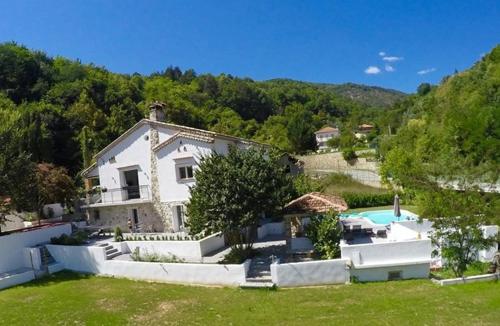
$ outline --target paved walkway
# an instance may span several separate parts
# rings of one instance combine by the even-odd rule
[[[286,253],[287,249],[286,244],[286,239],[284,235],[271,235],[259,240],[254,245],[254,249],[258,250],[258,255],[253,258],[250,267],[247,278],[248,281],[262,282],[266,282],[271,280],[270,266],[274,259],[280,259],[283,261],[286,257]]]

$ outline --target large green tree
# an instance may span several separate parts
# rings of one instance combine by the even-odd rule
[[[199,169],[195,172],[196,184],[190,189],[191,199],[187,206],[188,223],[191,233],[196,234],[200,232],[221,232],[229,236],[235,249],[244,250],[251,248],[254,239],[250,231],[257,226],[262,214],[269,216],[278,212],[291,197],[293,190],[292,182],[285,172],[285,167],[281,165],[277,154],[263,149],[251,148],[247,150],[242,150],[232,146],[226,155],[215,153],[201,159],[199,165]]]

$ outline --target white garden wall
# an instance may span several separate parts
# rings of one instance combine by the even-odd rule
[[[492,261],[495,254],[498,250],[498,245],[496,242],[493,246],[488,249],[484,250],[480,250],[478,253],[478,259],[483,262],[490,262]],[[495,236],[498,234],[499,228],[497,225],[490,225],[482,227],[484,238]]]
[[[257,235],[258,239],[261,239],[269,235],[280,235],[285,233],[284,223],[282,222],[275,222],[271,223],[268,223],[264,224],[257,229]]]
[[[103,247],[91,246],[74,246],[52,245],[47,245],[46,247],[57,263],[60,263],[67,269],[79,272],[99,274],[103,264],[106,260],[105,250]]]
[[[198,264],[180,263],[161,263],[139,262],[112,260],[107,261],[103,264],[99,274],[142,280],[166,282],[171,283],[198,284],[221,285],[229,285],[236,286],[245,282],[246,278],[245,265]]]
[[[33,270],[25,270],[21,271],[17,271],[9,275],[3,274],[0,273],[0,290],[20,284],[26,283],[33,280],[35,278],[35,274]]]
[[[249,263],[224,265],[218,264],[166,263],[158,263],[140,262],[116,260],[106,260],[105,255],[104,247],[47,245],[47,248],[56,261],[64,265],[64,268],[76,271],[104,275],[151,281],[157,281],[173,283],[196,284],[227,285],[235,286],[245,282]]]
[[[381,281],[387,281],[389,276],[389,272],[401,272],[401,279],[429,278],[430,268],[430,263],[425,263],[421,264],[397,265],[381,267],[359,268],[351,268],[351,276],[356,277],[358,281],[364,282]]]
[[[224,238],[219,234],[215,234],[196,241],[195,240],[165,241],[160,240],[146,241],[124,241],[126,249],[122,243],[121,251],[125,253],[132,252],[138,248],[139,248],[139,252],[155,253],[165,255],[174,255],[187,261],[196,262],[202,261],[202,257],[209,253],[215,251],[224,247]]]
[[[314,247],[310,239],[306,237],[299,237],[295,238],[291,238],[290,241],[290,247],[292,251],[309,251],[314,249]]]
[[[353,245],[341,244],[341,257],[345,259],[350,259],[353,263],[355,267],[362,266],[381,267],[385,265],[408,263],[428,263],[431,259],[431,240],[425,239],[423,240],[417,240],[390,242]]]
[[[71,233],[71,224],[63,224],[54,226],[22,232],[18,232],[11,234],[0,236],[0,273],[14,270],[19,268],[26,267],[31,268],[31,261],[29,255],[25,248],[36,246],[36,245],[49,242],[51,237],[57,237],[64,233],[69,234]]]
[[[281,264],[276,263],[271,265],[271,274],[273,283],[281,287],[306,286],[311,285],[334,284],[344,284],[349,282],[349,270],[347,266],[348,260],[346,259],[335,259],[329,260]]]

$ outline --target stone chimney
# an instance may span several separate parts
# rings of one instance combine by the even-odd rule
[[[149,119],[153,121],[164,122],[165,118],[165,113],[164,115],[163,108],[165,107],[165,103],[159,102],[160,101],[155,101],[150,104],[149,108],[150,110]]]

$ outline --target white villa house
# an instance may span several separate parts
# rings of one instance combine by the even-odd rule
[[[338,128],[335,128],[327,126],[315,132],[316,141],[318,148],[318,150],[323,150],[328,148],[327,141],[333,138],[339,137],[340,136],[340,132]]]
[[[117,226],[128,231],[128,220],[131,219],[134,230],[142,232],[178,232],[184,229],[185,222],[184,205],[189,199],[189,187],[195,184],[194,174],[200,158],[214,152],[225,154],[231,145],[244,149],[254,145],[263,146],[252,141],[208,131],[163,122],[164,116],[162,109],[164,104],[157,102],[150,105],[150,117],[139,122],[98,153],[95,157],[95,163],[82,172],[88,192],[87,203],[82,208],[87,210],[88,221],[92,225],[110,228]],[[285,161],[292,170],[294,161],[289,159]]]

